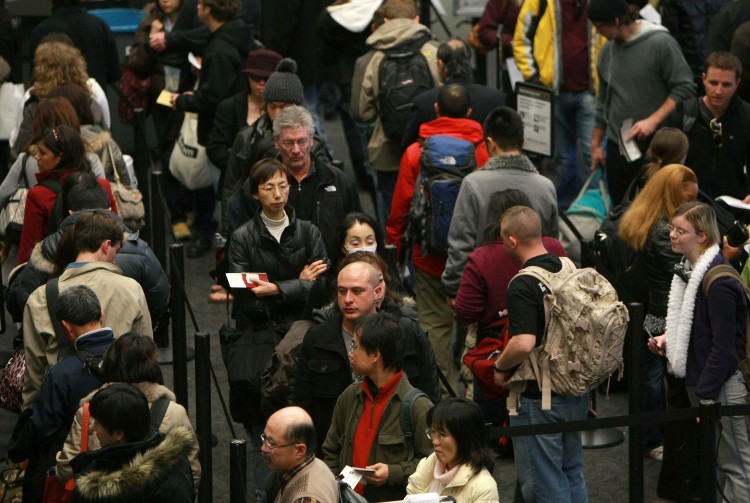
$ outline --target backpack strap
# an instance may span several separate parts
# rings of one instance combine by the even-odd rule
[[[56,336],[58,348],[58,360],[74,352],[71,342],[64,336],[61,324],[57,319],[55,313],[56,304],[59,294],[59,276],[49,280],[46,284],[45,290],[48,313]]]
[[[57,228],[64,218],[62,214],[63,212],[63,202],[61,197],[59,197],[62,190],[62,184],[59,180],[51,179],[42,181],[38,184],[43,186],[55,193],[55,199],[53,203],[47,227],[47,234],[51,234],[57,231]]]
[[[415,456],[414,424],[413,419],[413,406],[415,401],[421,396],[428,396],[423,392],[416,388],[411,388],[406,394],[400,406],[400,424],[402,431],[403,431],[408,452],[408,457],[407,461],[411,461]]]
[[[747,306],[750,310],[750,290],[747,285],[743,282],[740,275],[732,266],[725,264],[719,264],[708,270],[704,276],[702,283],[703,294],[707,297],[711,286],[717,280],[721,278],[730,277],[736,279],[742,286],[745,293]],[[738,363],[750,356],[750,313],[746,318],[745,354],[744,358],[735,351],[733,351],[736,359]]]
[[[170,400],[167,395],[162,395],[153,402],[150,408],[150,428],[152,434],[158,432],[165,416]]]
[[[691,131],[697,119],[699,112],[698,98],[691,98],[684,102],[683,110],[682,125],[682,129],[686,134]]]

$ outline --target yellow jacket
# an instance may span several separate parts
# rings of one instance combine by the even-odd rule
[[[561,24],[561,17],[558,0],[525,0],[520,11],[513,39],[513,55],[525,81],[536,81],[544,86],[552,89],[555,93],[559,92],[562,75],[562,33],[557,29]],[[589,54],[590,86],[595,95],[598,91],[598,79],[596,64],[599,52],[606,39],[597,33],[593,25],[589,21]]]

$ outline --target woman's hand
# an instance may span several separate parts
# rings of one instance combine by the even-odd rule
[[[660,356],[665,356],[666,342],[666,334],[656,336],[648,339],[647,348],[653,353]]]
[[[253,281],[258,285],[256,287],[252,288],[252,292],[259,297],[266,297],[271,296],[278,295],[280,291],[277,285],[273,283],[260,280]]]
[[[372,465],[366,466],[366,468],[375,470],[375,473],[368,473],[364,474],[364,478],[368,481],[366,482],[377,487],[384,485],[388,480],[389,472],[388,465],[383,463],[377,463]]]
[[[154,19],[151,24],[150,31],[150,35],[153,35],[160,32],[164,31],[164,25],[162,21],[158,19]]]
[[[328,267],[322,260],[317,260],[304,267],[299,276],[299,279],[313,281],[320,275],[326,271]]]

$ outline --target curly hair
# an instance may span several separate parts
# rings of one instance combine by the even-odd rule
[[[39,99],[45,98],[51,89],[59,85],[73,83],[90,93],[87,83],[88,77],[86,62],[79,50],[71,45],[56,41],[40,43],[35,52],[33,76],[34,84],[31,93]]]

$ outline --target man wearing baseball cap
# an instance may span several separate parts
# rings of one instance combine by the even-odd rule
[[[597,68],[600,83],[598,92],[594,131],[592,137],[592,170],[600,164],[605,165],[609,190],[615,205],[621,201],[630,183],[640,170],[643,157],[631,161],[624,155],[620,132],[624,122],[632,120],[632,127],[622,133],[622,140],[636,142],[641,152],[645,152],[653,134],[676,106],[694,95],[695,88],[691,71],[676,41],[665,28],[640,19],[636,3],[629,4],[624,0],[589,0],[588,17],[598,32],[608,40],[599,53]],[[606,158],[602,146],[605,133],[608,139]]]

